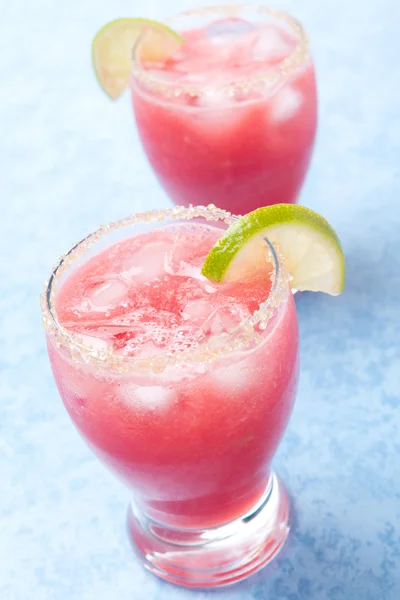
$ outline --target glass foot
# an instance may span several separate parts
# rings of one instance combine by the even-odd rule
[[[286,490],[275,474],[272,474],[265,492],[257,504],[242,517],[217,528],[207,529],[180,529],[167,527],[149,518],[138,511],[137,507],[133,504],[128,508],[128,532],[133,549],[145,568],[154,574],[172,583],[184,586],[206,588],[233,584],[251,575],[269,563],[280,551],[289,533],[289,502]]]

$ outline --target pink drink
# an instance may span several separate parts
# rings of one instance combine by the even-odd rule
[[[95,453],[132,488],[134,502],[129,512],[129,531],[134,549],[147,569],[178,584],[207,587],[237,581],[269,562],[285,542],[288,530],[288,500],[282,486],[270,469],[271,461],[284,432],[294,403],[298,372],[298,335],[295,305],[283,270],[273,252],[257,278],[236,284],[214,284],[200,275],[205,257],[226,226],[236,219],[212,207],[191,209],[180,208],[138,215],[100,230],[73,248],[52,274],[42,305],[50,360],[61,397],[74,424]],[[104,248],[103,238],[117,234],[128,236]],[[151,220],[150,231],[141,230]],[[124,230],[133,226],[131,236]]]
[[[180,50],[167,62],[141,64],[136,60],[132,85],[132,99],[137,124],[144,148],[158,178],[173,201],[186,206],[204,203],[204,199],[232,212],[242,214],[261,206],[280,202],[291,203],[296,201],[309,165],[316,131],[317,112],[315,76],[304,33],[298,25],[291,27],[282,19],[247,20],[225,16],[221,19],[211,13],[207,21],[197,28],[187,28],[187,19],[180,30],[185,41]],[[172,20],[172,27],[180,25]]]
[[[297,334],[295,310],[292,297],[288,295],[287,304],[273,331],[257,349],[236,355],[199,372],[166,375],[146,374],[138,376],[97,378],[94,372],[76,366],[49,343],[50,358],[60,392],[69,413],[78,429],[100,456],[136,490],[141,500],[153,509],[169,515],[174,523],[205,527],[226,522],[246,512],[262,495],[268,476],[270,462],[279,442],[291,411],[296,384]],[[221,230],[205,225],[192,225],[181,231],[156,230],[152,233],[126,239],[104,250],[76,269],[63,284],[57,299],[57,310],[60,323],[69,330],[84,335],[84,342],[100,348],[111,346],[124,356],[147,357],[175,350],[194,348],[211,335],[218,335],[236,326],[268,297],[271,282],[267,276],[244,284],[214,285],[200,277],[200,267],[207,253],[221,234]]]

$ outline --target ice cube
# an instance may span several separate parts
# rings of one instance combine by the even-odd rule
[[[92,348],[96,350],[105,350],[109,347],[109,343],[105,340],[100,338],[84,334],[79,334],[79,336],[81,343],[85,346]]]
[[[227,106],[230,102],[229,98],[227,97],[225,93],[217,89],[205,89],[199,96],[197,99],[197,105],[200,107],[205,107],[209,108],[220,109],[227,108]]]
[[[208,283],[204,286],[205,291],[209,294],[212,294],[216,292],[217,290],[218,289]]]
[[[214,41],[224,43],[226,42],[226,37],[237,37],[249,33],[255,29],[254,25],[242,19],[233,18],[231,19],[225,19],[217,21],[209,25],[205,31],[206,35]]]
[[[172,397],[172,390],[165,388],[161,386],[140,386],[135,394],[136,398],[140,403],[143,407],[155,409],[164,406],[169,402]]]
[[[123,401],[139,406],[145,409],[152,410],[166,407],[173,396],[173,392],[171,389],[160,386],[151,385],[147,386],[129,383],[120,387],[120,396]]]
[[[205,281],[206,279],[201,273],[201,267],[182,261],[177,268],[173,268],[170,263],[167,263],[165,269],[168,273],[173,274],[176,276],[187,277],[201,281]]]
[[[125,257],[120,264],[120,271],[122,276],[126,278],[131,279],[139,283],[144,283],[163,276],[165,272],[164,267],[164,263],[165,255],[171,250],[171,243],[162,240],[148,243],[133,254]]]
[[[228,94],[219,89],[209,89],[202,92],[198,97],[196,101],[196,105],[204,110],[196,111],[192,123],[193,127],[200,130],[204,136],[204,131],[207,131],[207,136],[216,138],[228,140],[230,136],[234,135],[243,125],[247,116],[245,104],[237,101],[235,97]],[[227,161],[221,166],[226,166],[228,173],[231,167],[231,163]],[[210,85],[214,85],[212,81]]]
[[[110,279],[98,285],[88,293],[87,298],[90,301],[92,309],[97,310],[104,310],[115,307],[126,294],[128,289],[127,283],[119,279]]]
[[[206,324],[210,335],[219,335],[227,332],[233,329],[238,326],[240,322],[240,318],[236,315],[231,312],[227,307],[216,309]]]
[[[185,320],[189,320],[194,323],[201,324],[205,323],[213,311],[213,307],[208,299],[197,299],[189,302],[184,306],[181,312],[182,316]]]
[[[284,32],[280,32],[276,27],[270,27],[266,28],[263,28],[255,37],[250,49],[251,55],[248,59],[252,60],[266,62],[276,62],[277,60],[281,60],[288,56],[292,50],[293,44],[285,37]]]
[[[289,120],[297,114],[302,104],[303,98],[301,93],[291,85],[287,84],[271,98],[270,114],[271,121],[277,123],[281,123]]]
[[[203,256],[197,256],[197,248],[195,247],[191,249],[186,247],[184,243],[178,243],[173,245],[169,253],[165,255],[164,264],[165,271],[176,276],[181,276],[188,277],[206,282],[206,278],[201,273],[201,268],[204,262],[206,254]]]

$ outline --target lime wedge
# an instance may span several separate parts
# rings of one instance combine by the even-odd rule
[[[132,51],[135,44],[141,35],[146,32],[140,44],[140,54],[143,60],[156,62],[165,60],[174,54],[184,41],[180,35],[165,25],[155,21],[139,18],[122,18],[113,21],[104,26],[96,35],[92,44],[92,57],[94,69],[98,80],[104,91],[113,99],[118,98],[128,86],[132,65]]]
[[[230,282],[243,281],[266,269],[266,237],[281,255],[285,265],[292,277],[291,288],[303,291],[319,291],[334,295],[340,294],[344,288],[345,270],[345,261],[340,241],[335,231],[325,219],[317,213],[303,206],[287,204],[279,204],[257,209],[241,218],[231,225],[211,250],[204,263],[202,273],[207,278],[217,282]]]

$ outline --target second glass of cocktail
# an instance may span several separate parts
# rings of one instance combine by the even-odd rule
[[[140,57],[141,39],[135,46],[131,84],[134,112],[139,133],[148,158],[161,184],[175,203],[185,205],[202,203],[204,198],[236,214],[244,214],[258,207],[276,203],[296,202],[310,162],[316,129],[317,117],[316,83],[305,31],[295,19],[286,14],[259,6],[221,6],[201,9],[184,13],[165,22],[181,34],[184,43],[172,56],[163,61],[145,61]]]

